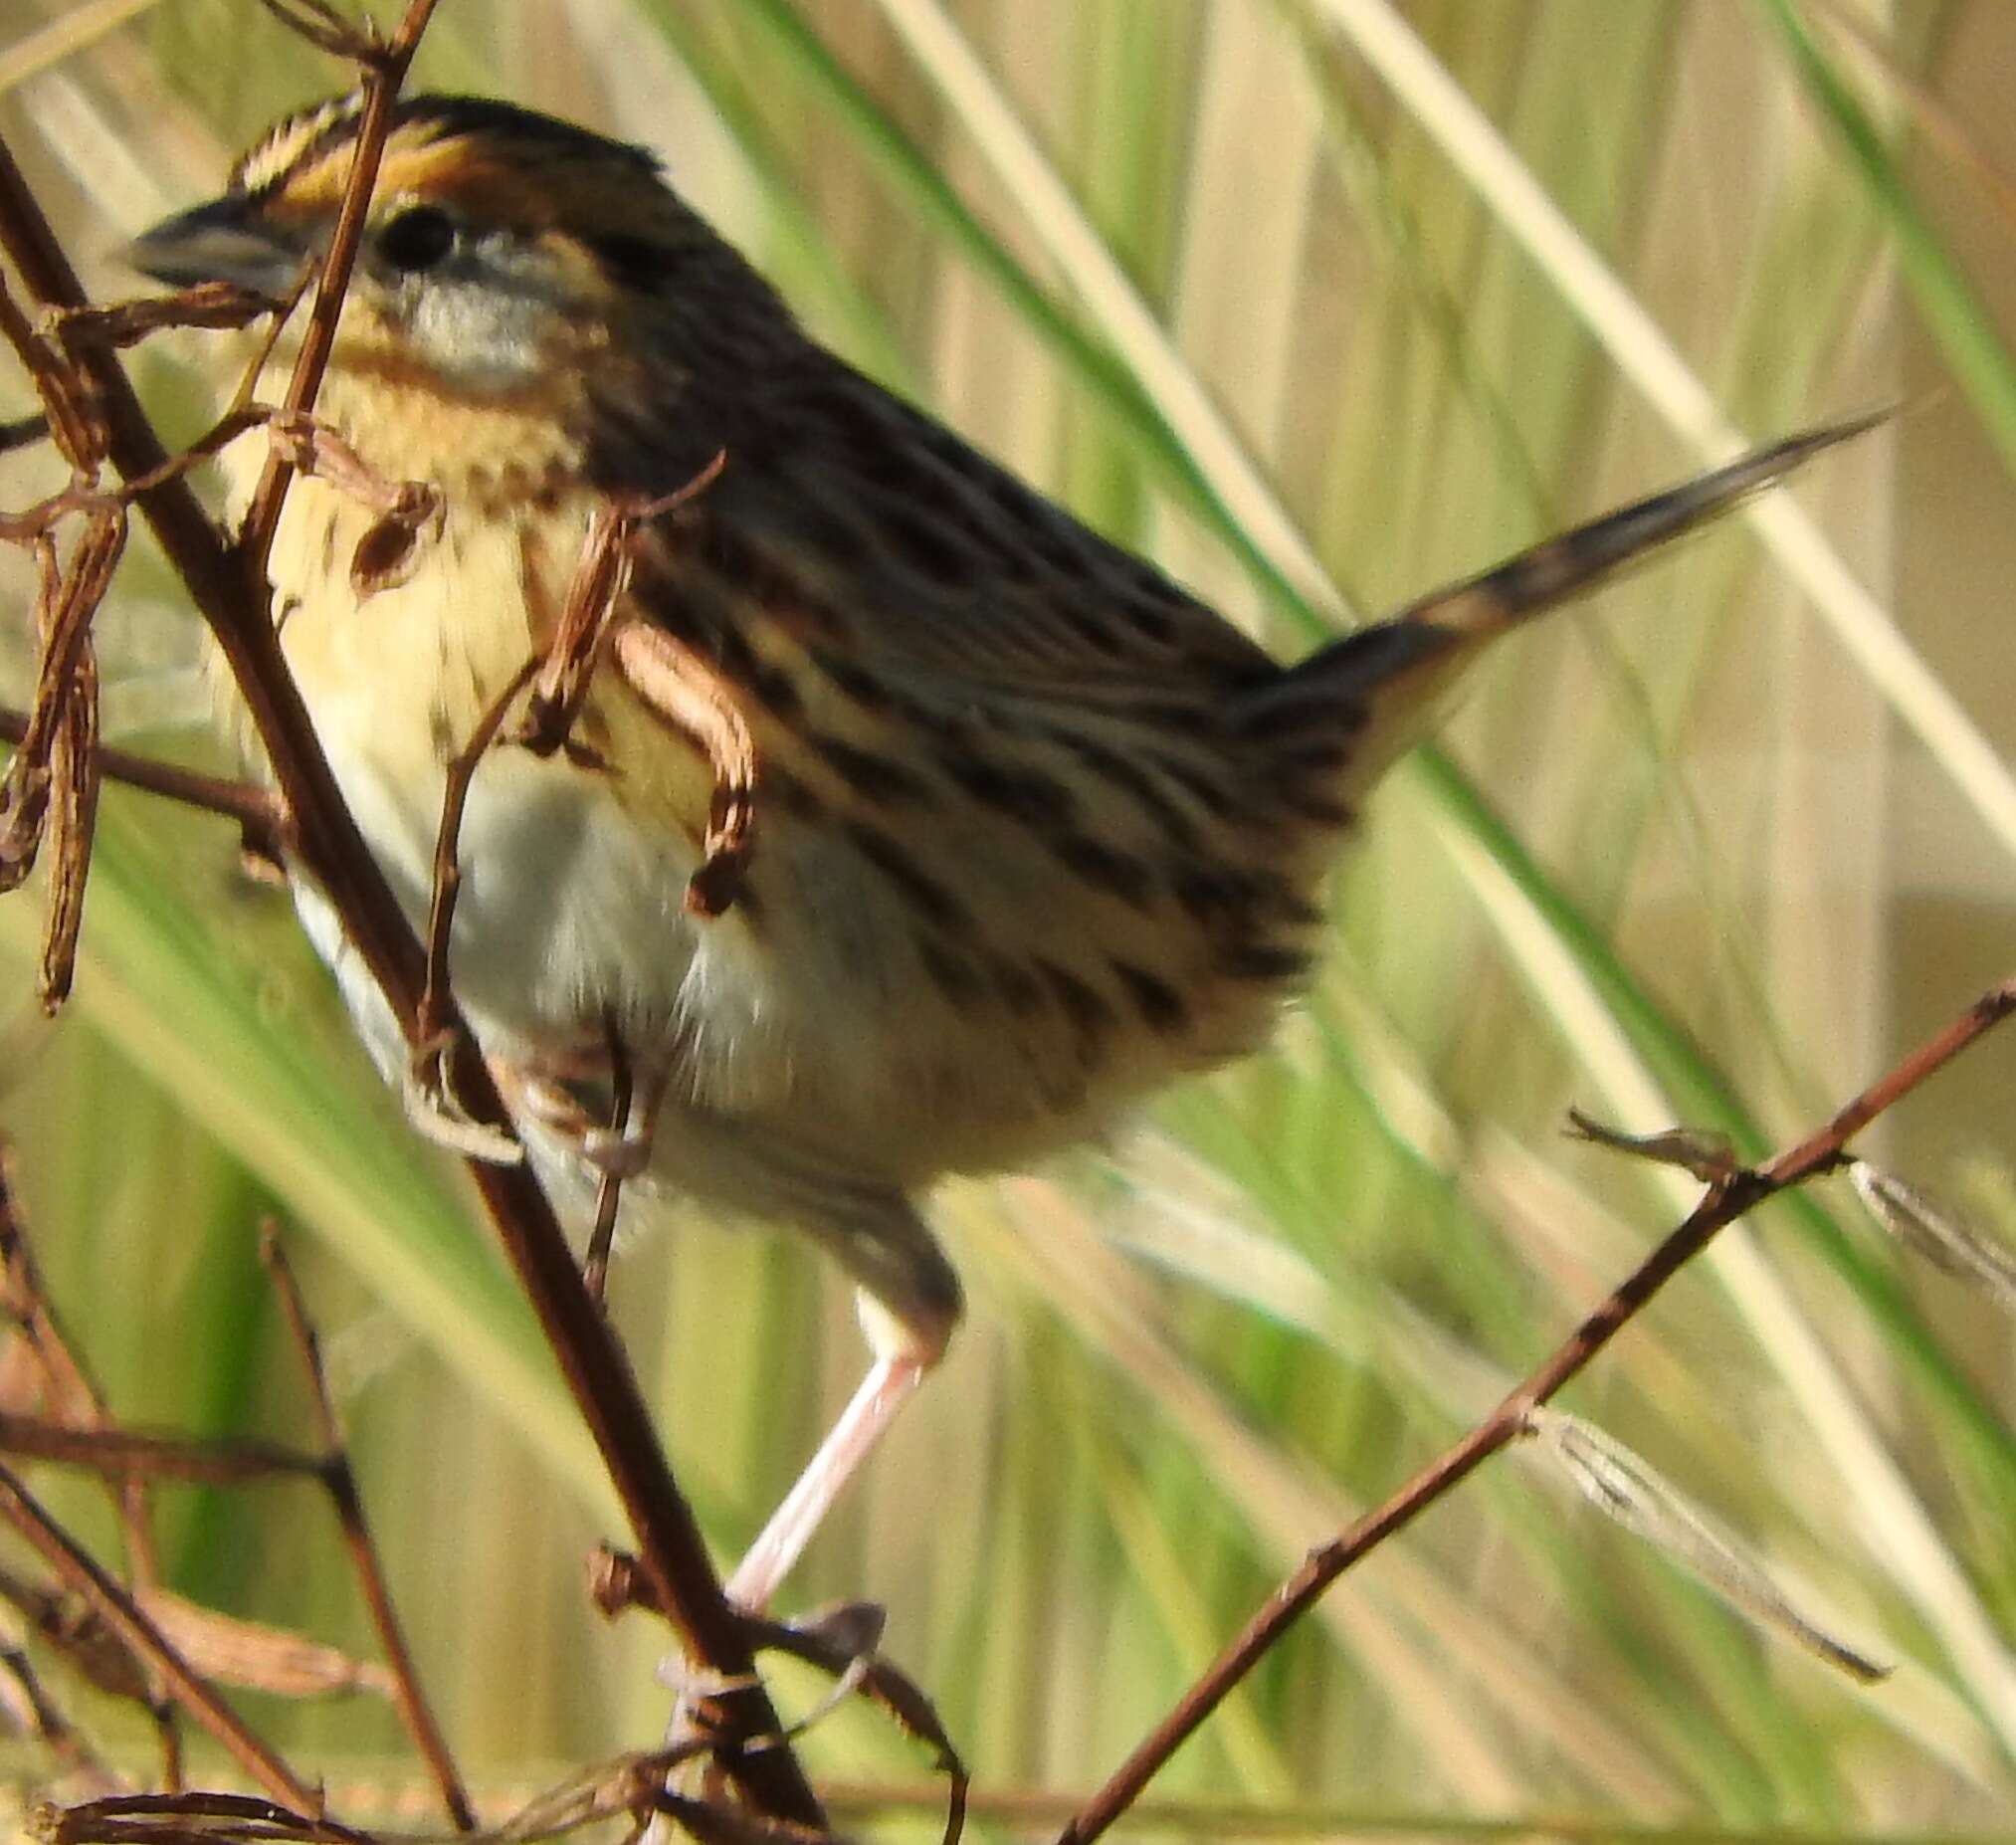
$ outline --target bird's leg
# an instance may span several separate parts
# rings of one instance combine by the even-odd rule
[[[878,1356],[855,1395],[724,1585],[727,1598],[746,1611],[762,1612],[839,1495],[928,1372],[929,1362],[912,1354]]]
[[[730,1603],[759,1616],[836,1500],[943,1352],[960,1311],[956,1279],[907,1203],[898,1200],[882,1221],[889,1242],[838,1241],[856,1271],[876,1277],[859,1295],[860,1316],[876,1356],[867,1377],[724,1586]],[[667,1747],[676,1747],[696,1736],[690,1673],[677,1656],[660,1663],[659,1680],[680,1693],[666,1731]],[[668,1845],[671,1830],[660,1812],[643,1833],[642,1845]]]
[[[598,1048],[571,1055],[548,1053],[535,1058],[487,1057],[489,1072],[514,1122],[531,1122],[561,1139],[595,1172],[620,1179],[636,1177],[649,1163],[662,1076],[647,1090],[641,1107],[628,1111],[628,1125],[619,1125],[592,1112],[576,1091],[613,1083],[613,1067],[607,1053]],[[472,1121],[446,1079],[454,1042],[446,1036],[428,1042],[412,1059],[401,1090],[408,1121],[422,1135],[456,1152],[498,1163],[518,1163],[524,1151],[512,1135]]]
[[[867,1375],[799,1477],[724,1584],[728,1598],[747,1612],[762,1613],[834,1503],[942,1355],[953,1322],[953,1315],[907,1313],[901,1316],[865,1290],[859,1298],[859,1311],[876,1357]]]

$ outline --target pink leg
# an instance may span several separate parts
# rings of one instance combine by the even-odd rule
[[[750,1612],[761,1613],[837,1498],[933,1365],[936,1356],[911,1351],[878,1356],[859,1389],[725,1584],[728,1598]]]

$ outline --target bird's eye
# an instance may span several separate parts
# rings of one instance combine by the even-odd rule
[[[378,255],[394,269],[415,275],[437,266],[454,248],[458,238],[457,225],[447,212],[432,206],[417,206],[401,212],[387,223],[377,238]]]

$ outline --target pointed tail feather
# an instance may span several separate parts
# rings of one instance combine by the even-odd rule
[[[1387,619],[1328,645],[1248,701],[1241,719],[1253,729],[1284,724],[1292,729],[1315,717],[1313,702],[1335,717],[1339,707],[1367,706],[1379,687],[1429,668],[1436,684],[1487,642],[1533,616],[1589,591],[1657,548],[1720,516],[1754,494],[1781,482],[1815,456],[1868,431],[1891,415],[1887,409],[1789,437],[1679,485],[1554,536],[1470,579],[1430,595]]]

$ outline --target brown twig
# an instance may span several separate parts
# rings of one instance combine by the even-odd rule
[[[45,759],[49,790],[47,829],[55,849],[37,983],[45,1013],[56,1013],[71,989],[96,821],[98,794],[99,678],[90,625],[124,548],[127,521],[123,510],[92,516],[65,572],[64,594],[39,635],[46,659],[41,697],[54,717]]]
[[[50,434],[50,423],[46,413],[36,412],[24,417],[0,421],[0,456],[31,446],[48,438]]]
[[[258,1441],[201,1441],[139,1433],[113,1425],[97,1387],[71,1348],[46,1295],[9,1179],[7,1149],[0,1143],[0,1307],[18,1328],[40,1372],[36,1393],[48,1416],[0,1412],[0,1451],[95,1470],[115,1489],[136,1588],[132,1598],[191,1681],[201,1673],[269,1689],[295,1691],[302,1680],[303,1644],[183,1602],[159,1589],[148,1512],[147,1486],[157,1478],[230,1487],[280,1477],[324,1479],[321,1459]],[[0,1572],[0,1592],[34,1622],[36,1629],[106,1692],[142,1703],[156,1725],[162,1745],[164,1786],[180,1787],[181,1755],[174,1706],[161,1698],[145,1655],[134,1651],[112,1612],[91,1592],[63,1594]],[[248,1658],[270,1663],[279,1654],[294,1682],[268,1669],[262,1676],[245,1670]]]
[[[223,1487],[247,1485],[279,1477],[320,1478],[326,1465],[320,1458],[273,1443],[240,1438],[207,1439],[144,1433],[113,1427],[79,1428],[36,1417],[0,1413],[0,1453],[84,1468],[117,1482],[135,1477]]]
[[[617,666],[632,691],[660,718],[693,740],[706,755],[716,776],[702,861],[689,880],[686,909],[703,920],[718,918],[735,902],[753,845],[757,757],[748,723],[718,669],[665,629],[636,620],[616,626],[612,642]]]
[[[14,1195],[10,1148],[0,1141],[0,1304],[19,1330],[42,1375],[37,1396],[66,1433],[105,1429],[108,1419],[99,1389],[72,1350],[46,1293]],[[145,1478],[129,1469],[115,1476],[116,1496],[130,1573],[143,1593],[159,1582]],[[141,1695],[161,1742],[163,1786],[180,1787],[182,1752],[174,1711],[147,1686]],[[88,1754],[81,1742],[50,1734],[44,1724],[45,1738],[63,1758]],[[33,1699],[32,1673],[24,1661],[14,1672],[25,1693]]]
[[[2016,1009],[2016,977],[1984,992],[1972,1006],[1840,1109],[1824,1126],[1759,1167],[1734,1169],[1710,1178],[1700,1204],[1572,1333],[1485,1418],[1382,1504],[1308,1556],[1152,1731],[1060,1831],[1056,1845],[1088,1845],[1109,1829],[1157,1771],[1300,1617],[1359,1558],[1388,1538],[1524,1431],[1533,1411],[1560,1391],[1718,1231],[1773,1195],[1837,1167],[1852,1136]]]
[[[90,630],[124,548],[127,505],[147,480],[108,493],[99,482],[109,436],[92,392],[67,356],[81,345],[116,348],[166,325],[240,323],[267,306],[237,290],[193,290],[173,299],[48,314],[57,344],[34,327],[0,280],[0,335],[12,346],[43,401],[42,423],[71,467],[69,487],[19,514],[0,513],[0,539],[24,545],[34,553],[42,581],[35,611],[40,658],[32,716],[0,788],[0,889],[18,883],[32,867],[46,836],[52,840],[54,862],[37,985],[46,1012],[59,1011],[72,984],[95,827],[99,784],[99,681]],[[246,419],[238,413],[160,472],[180,471],[232,438]],[[75,514],[86,526],[65,565],[58,567],[55,527]]]
[[[278,1798],[307,1807],[315,1804],[309,1791],[188,1665],[131,1597],[51,1518],[9,1469],[0,1468],[0,1514],[75,1590],[87,1597],[117,1638],[159,1676],[170,1693],[227,1749],[248,1775]]]
[[[84,1681],[108,1696],[152,1709],[161,1704],[143,1661],[112,1632],[89,1597],[0,1569],[0,1595],[26,1623],[37,1638],[63,1658]]]
[[[634,540],[640,526],[693,501],[712,486],[726,467],[726,450],[720,450],[685,484],[667,495],[642,504],[623,500],[604,501],[592,513],[539,683],[529,704],[525,725],[518,740],[538,753],[548,753],[564,744],[585,698],[634,563]]]
[[[447,764],[433,863],[416,1072],[422,1093],[443,1103],[445,1119],[434,1124],[446,1143],[488,1159],[510,1162],[522,1156],[519,1143],[473,1123],[449,1082],[452,932],[463,881],[460,838],[470,791],[483,759],[501,737],[508,710],[530,684],[524,717],[506,739],[540,756],[575,747],[571,736],[610,634],[617,626],[638,525],[688,503],[716,481],[725,463],[724,450],[681,488],[648,504],[608,501],[594,509],[549,644],[526,659],[487,707],[462,749]],[[704,860],[689,882],[689,906],[710,917],[726,906],[746,854],[754,775],[754,752],[747,728],[722,688],[713,687],[710,713],[724,707],[730,715],[706,731],[667,710],[659,710],[707,749],[716,771],[715,820],[704,844]],[[620,1197],[621,1175],[612,1164],[598,1182],[594,1225],[582,1273],[592,1300],[600,1307]],[[612,1085],[611,1137],[619,1143],[629,1130],[633,1075],[613,1017],[605,1021]],[[414,510],[388,507],[386,522],[405,528]],[[655,691],[632,684],[649,702]]]
[[[621,1205],[623,1174],[612,1164],[599,1175],[594,1220],[582,1267],[584,1285],[598,1308],[605,1305],[608,1266]],[[605,1017],[605,1038],[611,1081],[609,1132],[619,1144],[632,1132],[634,1078],[630,1059],[613,1012]]]
[[[31,543],[69,516],[95,517],[121,512],[152,488],[179,477],[214,455],[246,431],[278,418],[267,406],[244,404],[234,407],[182,451],[149,473],[109,489],[88,475],[74,479],[69,486],[17,512],[0,512],[0,540],[21,544]]]
[[[282,406],[290,416],[310,414],[333,346],[352,268],[358,252],[397,94],[433,12],[437,0],[411,0],[392,39],[384,45],[354,36],[339,46],[319,37],[298,17],[280,13],[295,30],[357,61],[362,71],[365,101],[353,146],[352,165],[327,251],[323,256],[301,351]],[[240,532],[239,553],[254,585],[265,584],[270,551],[296,464],[278,449],[270,455]]]
[[[12,1714],[22,1730],[47,1746],[64,1766],[105,1791],[126,1785],[101,1762],[44,1687],[30,1657],[14,1646],[0,1646],[0,1670],[18,1693],[17,1708]]]
[[[55,747],[56,734],[64,723],[64,707],[78,671],[79,660],[88,645],[90,622],[123,551],[126,535],[124,510],[111,506],[93,512],[41,620],[41,652],[35,705],[31,709],[29,733],[22,739],[21,756],[32,760],[45,761]]]
[[[43,532],[30,537],[43,582],[35,604],[39,660],[35,700],[26,733],[0,781],[0,890],[12,889],[27,877],[45,839],[54,836],[56,867],[45,922],[39,988],[46,1010],[57,1010],[70,985],[96,812],[97,675],[89,628],[125,544],[126,520],[123,510],[112,506],[93,512],[66,564],[57,567],[55,540]]]
[[[110,1426],[102,1395],[72,1347],[44,1287],[14,1183],[12,1147],[0,1140],[0,1306],[20,1330],[42,1373],[40,1400],[52,1419],[70,1429],[102,1429]],[[129,1474],[122,1480],[118,1500],[129,1569],[135,1582],[145,1589],[159,1582],[159,1574],[144,1481]]]
[[[46,1013],[58,1012],[71,990],[82,923],[84,899],[95,832],[101,773],[98,752],[100,721],[99,677],[94,646],[87,631],[81,638],[63,701],[50,758],[52,785],[50,828],[54,848],[49,901],[37,977],[37,992]]]
[[[72,1426],[96,1424],[102,1416],[101,1399],[88,1374],[75,1357],[50,1305],[28,1237],[25,1220],[15,1200],[13,1147],[0,1141],[0,1306],[22,1331],[43,1374],[42,1399],[54,1413]]]
[[[394,1671],[375,1675],[333,1651],[278,1630],[240,1621],[159,1590],[146,1534],[143,1483],[158,1479],[236,1487],[278,1477],[308,1478],[328,1488],[353,1552],[364,1549],[359,1568],[374,1615],[388,1620],[383,1590],[356,1508],[356,1490],[340,1447],[321,1457],[259,1441],[207,1441],[162,1437],[110,1426],[99,1393],[70,1352],[46,1301],[0,1162],[0,1304],[21,1330],[42,1370],[38,1394],[53,1412],[48,1418],[0,1412],[0,1451],[90,1469],[120,1486],[134,1556],[144,1559],[145,1580],[133,1599],[191,1673],[293,1697],[369,1685],[423,1713],[416,1730],[432,1735],[409,1670],[395,1631],[385,1649]],[[144,1660],[132,1651],[96,1599],[61,1593],[0,1571],[0,1593],[24,1613],[45,1640],[63,1650],[101,1690],[143,1703],[162,1726],[169,1786],[177,1785],[170,1709],[158,1699]],[[308,1349],[318,1417],[325,1434],[334,1436],[333,1416]],[[289,1285],[282,1288],[290,1326],[306,1335],[299,1300]],[[422,1755],[437,1767],[443,1756],[437,1739],[419,1743]],[[471,1816],[458,1788],[450,1810],[465,1829]]]
[[[191,1793],[125,1795],[80,1803],[49,1815],[39,1834],[50,1845],[84,1845],[87,1841],[125,1845],[147,1840],[152,1845],[199,1845],[214,1841],[297,1840],[305,1845],[377,1845],[372,1835],[334,1822],[318,1812],[316,1801],[300,1802],[311,1810],[299,1813],[275,1802],[238,1794],[197,1792]]]
[[[453,1082],[457,1054],[467,1049],[452,993],[450,961],[454,919],[461,891],[460,833],[469,793],[476,772],[498,734],[511,705],[541,667],[542,657],[534,652],[520,666],[483,714],[463,748],[446,765],[442,806],[434,854],[429,917],[425,932],[425,972],[416,1010],[414,1062],[423,1093],[438,1100],[458,1128],[473,1127],[470,1155],[495,1163],[513,1163],[522,1153],[512,1128],[484,1127],[460,1099]]]
[[[98,763],[101,778],[235,821],[279,858],[291,849],[286,802],[270,791],[238,779],[213,776],[109,746],[99,747]],[[24,714],[0,707],[0,739],[17,746],[27,733],[29,719]]]
[[[320,1469],[392,1682],[393,1702],[418,1752],[425,1761],[454,1824],[461,1831],[473,1830],[477,1821],[459,1773],[424,1693],[380,1567],[322,1366],[318,1342],[295,1277],[270,1223],[261,1234],[261,1254],[306,1376],[325,1454]]]
[[[284,458],[297,473],[319,479],[380,515],[357,541],[350,561],[349,582],[358,603],[408,579],[416,554],[418,532],[429,523],[439,525],[446,508],[441,491],[425,483],[389,480],[370,467],[337,432],[305,412],[273,411],[266,421],[275,454]]]
[[[781,1820],[724,1806],[715,1801],[685,1795],[661,1784],[651,1798],[657,1812],[675,1821],[699,1845],[830,1845],[833,1836],[822,1827],[814,1830],[796,1822]]]
[[[354,26],[327,0],[261,0],[261,4],[294,33],[330,55],[369,68],[383,61],[387,53],[374,22],[367,17],[361,27]]]
[[[750,729],[730,687],[711,664],[660,627],[620,619],[620,604],[633,567],[637,534],[645,524],[690,503],[712,486],[728,464],[725,448],[680,488],[650,502],[611,500],[594,509],[547,657],[516,740],[536,753],[547,754],[565,745],[603,655],[612,645],[621,678],[650,711],[702,750],[715,774],[712,804],[701,862],[689,880],[687,909],[704,920],[718,917],[735,901],[752,846],[758,761]]]
[[[182,1792],[184,1785],[184,1747],[176,1708],[171,1704],[163,1703],[152,1713],[162,1759],[162,1789],[171,1794]]]
[[[137,344],[159,331],[173,328],[238,329],[285,307],[285,302],[223,281],[195,285],[171,295],[51,311],[45,323],[67,350],[75,351],[91,344],[121,348]]]
[[[290,1699],[315,1699],[366,1691],[391,1700],[392,1677],[384,1666],[361,1660],[296,1631],[237,1617],[160,1588],[135,1599],[194,1670],[216,1683]]]
[[[52,1845],[197,1845],[197,1841],[299,1841],[301,1845],[428,1845],[424,1834],[370,1834],[243,1795],[204,1792],[181,1795],[118,1795],[72,1806],[52,1816],[42,1835]],[[705,1750],[698,1744],[681,1748],[629,1753],[588,1765],[528,1799],[504,1824],[465,1835],[471,1845],[524,1845],[646,1810],[659,1801],[666,1775]],[[726,1830],[737,1817],[726,1809],[695,1801],[685,1805],[699,1821],[699,1838],[752,1837],[809,1841],[826,1837],[798,1828],[737,1834]]]
[[[737,1617],[727,1605],[689,1507],[670,1472],[629,1362],[585,1291],[547,1199],[524,1168],[471,1160],[471,1176],[595,1441],[637,1538],[641,1557],[696,1662],[735,1689],[709,1701],[720,1735],[771,1734],[779,1727],[769,1697],[750,1677],[750,1654]],[[296,857],[313,874],[398,1020],[411,1034],[425,973],[423,952],[343,804],[265,609],[264,581],[226,548],[183,480],[168,479],[140,494],[138,507],[219,642],[267,751],[291,820]],[[0,140],[0,243],[36,300],[50,307],[84,307],[83,290],[4,143]],[[130,482],[169,461],[116,362],[90,349],[75,359],[94,392],[110,462]],[[768,1812],[817,1824],[821,1809],[791,1751],[781,1748],[749,1752],[723,1747],[722,1765],[748,1798]],[[504,1128],[509,1120],[481,1057],[466,1042],[456,1051],[455,1086],[476,1119]],[[306,375],[325,359],[332,316],[304,350],[289,407],[307,409]],[[353,251],[370,170],[362,143],[344,214]],[[367,112],[364,125],[380,147],[390,103]],[[420,3],[399,32],[410,47],[413,20],[427,11]],[[283,475],[257,505],[278,505]]]
[[[106,453],[104,434],[73,368],[63,362],[63,356],[43,338],[12,297],[0,277],[0,335],[13,349],[41,399],[47,434],[76,476],[88,477]]]
[[[838,1696],[859,1695],[882,1710],[906,1735],[934,1750],[937,1769],[950,1780],[946,1828],[940,1845],[956,1845],[961,1836],[971,1779],[933,1705],[914,1682],[878,1653],[884,1611],[869,1604],[845,1604],[809,1621],[787,1623],[749,1616],[748,1629],[758,1649],[780,1651],[815,1667],[834,1679]],[[599,1611],[611,1618],[632,1606],[650,1607],[650,1589],[637,1570],[635,1558],[604,1547],[590,1559],[590,1595]]]

